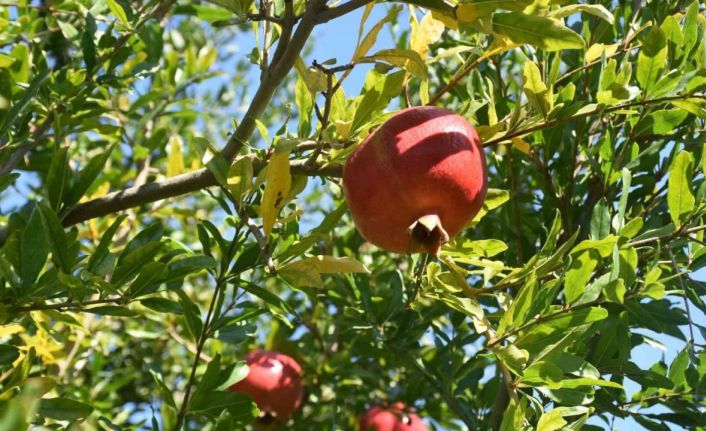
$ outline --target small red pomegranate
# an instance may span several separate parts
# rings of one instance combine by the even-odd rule
[[[474,127],[463,117],[444,109],[433,107],[411,107],[398,112],[367,137],[351,155],[344,166],[343,185],[348,204],[357,228],[364,238],[381,248],[398,253],[412,253],[425,251],[436,256],[442,244],[458,234],[479,211],[487,191],[487,174],[483,149]]]
[[[300,366],[293,358],[278,352],[273,352],[258,350],[247,355],[246,360],[249,367],[249,371],[247,377],[228,388],[232,391],[245,393],[254,400],[261,412],[260,422],[264,425],[269,422],[276,422],[283,421],[294,413],[300,406],[303,398],[302,375],[302,370]]]
[[[427,427],[420,417],[406,407],[403,403],[397,402],[386,408],[379,406],[375,406],[369,409],[359,420],[359,431],[428,431]]]

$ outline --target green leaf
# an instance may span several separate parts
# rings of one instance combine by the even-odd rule
[[[115,0],[105,0],[106,3],[113,15],[119,19],[125,26],[130,27],[129,21],[126,13],[122,5]]]
[[[555,51],[565,49],[585,49],[585,44],[582,37],[564,25],[561,21],[550,18],[526,14],[519,12],[509,12],[507,13],[497,13],[493,15],[492,24],[493,31],[501,35],[506,36],[515,43],[522,44],[529,44],[548,51]]]
[[[16,347],[4,344],[0,344],[0,366],[4,366],[12,364],[19,356],[19,351]]]
[[[215,7],[213,7],[195,4],[187,4],[185,5],[179,5],[174,8],[174,13],[195,16],[201,19],[209,22],[213,22],[227,20],[233,17],[233,13],[231,10]]]
[[[22,99],[12,104],[0,126],[0,137],[5,136],[11,127],[15,125],[15,122],[23,118],[22,114],[27,106],[34,101],[38,92],[44,83],[50,76],[50,70],[46,69],[33,78],[29,86],[25,91]],[[21,47],[25,45],[17,45]]]
[[[494,349],[494,353],[500,361],[501,361],[512,371],[516,374],[521,374],[522,370],[528,362],[529,356],[528,350],[519,349],[511,344],[501,348]]]
[[[21,236],[19,247],[19,267],[17,270],[21,280],[23,289],[29,289],[35,282],[46,262],[47,257],[49,253],[49,246],[47,238],[47,233],[44,229],[41,215],[39,209],[35,207]]]
[[[607,300],[611,302],[622,304],[624,301],[626,290],[625,282],[621,277],[606,284],[604,288],[604,294]]]
[[[176,291],[180,298],[180,303],[183,310],[187,328],[193,340],[197,340],[201,335],[203,324],[200,317],[200,311],[197,305],[193,303],[183,291],[180,289]]]
[[[667,377],[673,382],[675,388],[683,387],[684,386],[688,388],[692,385],[687,381],[686,372],[689,365],[689,344],[683,349],[681,350],[671,363]]]
[[[162,242],[150,242],[132,251],[126,256],[121,255],[121,260],[119,260],[112,275],[111,282],[116,286],[121,286],[129,281],[138,274],[142,267],[153,261],[156,256],[162,249]]]
[[[235,161],[230,167],[228,171],[227,185],[235,200],[239,202],[252,187],[253,173],[253,165],[251,157],[244,157]]]
[[[163,400],[170,406],[175,409],[177,408],[174,400],[172,394],[173,391],[167,387],[163,380],[162,374],[158,372],[151,369],[149,371],[157,385],[158,390],[161,394]]]
[[[510,196],[508,191],[504,190],[489,188],[487,191],[485,200],[481,209],[476,215],[470,224],[471,225],[477,224],[487,213],[501,206],[508,201]]]
[[[537,427],[537,431],[554,431],[562,429],[567,423],[563,418],[561,411],[555,409],[549,412],[543,414],[539,419]]]
[[[371,87],[367,88],[359,102],[351,125],[351,132],[357,131],[360,127],[369,122],[375,113],[380,111],[386,107],[394,97],[398,97],[401,92],[405,76],[405,71],[400,71],[386,75],[381,74],[374,70],[371,70],[366,78],[366,82],[372,81]]]
[[[207,167],[219,184],[227,188],[227,183],[229,171],[230,166],[227,160],[219,153],[214,153],[206,164]]]
[[[636,77],[638,82],[648,95],[653,88],[655,83],[659,80],[665,67],[668,51],[666,38],[662,29],[658,26],[654,26],[643,43],[642,47],[638,56]]]
[[[49,398],[41,400],[38,412],[42,417],[50,418],[63,421],[72,421],[82,419],[88,417],[93,411],[93,407],[87,404],[74,400],[66,398]]]
[[[505,334],[510,328],[519,327],[526,323],[533,316],[529,314],[538,292],[539,286],[536,276],[533,273],[527,280],[508,309],[504,314],[498,326],[496,334],[499,337]]]
[[[688,151],[681,151],[676,157],[671,167],[668,182],[668,192],[667,197],[669,212],[674,223],[678,228],[687,216],[691,213],[695,205],[695,198],[691,191],[692,186],[694,158]]]
[[[142,267],[138,276],[130,285],[129,289],[126,291],[125,296],[132,298],[136,298],[145,295],[153,293],[160,284],[166,281],[168,273],[169,273],[167,265],[161,262],[157,262],[153,261],[146,264]]]
[[[582,253],[573,260],[566,274],[564,292],[565,290],[566,300],[569,304],[575,302],[583,293],[599,261],[599,257],[598,253],[589,250]]]
[[[54,211],[43,201],[38,204],[39,210],[45,231],[48,235],[49,242],[52,253],[52,258],[63,272],[69,274],[73,268],[73,260],[69,246],[69,242],[64,229]]]
[[[201,378],[191,400],[191,405],[197,405],[204,401],[202,398],[209,392],[219,386],[219,377],[221,373],[220,367],[221,361],[221,355],[217,353],[208,364],[205,372]]]
[[[149,243],[158,241],[163,236],[163,228],[160,221],[151,224],[138,233],[135,237],[130,240],[121,253],[118,259],[118,264],[120,264],[130,253],[144,245]]]
[[[403,49],[383,49],[370,56],[362,57],[356,61],[363,63],[377,62],[382,61],[406,70],[419,79],[424,80],[428,79],[428,73],[426,64],[419,54],[413,50]]]
[[[583,12],[595,16],[604,20],[611,25],[614,24],[615,19],[612,13],[602,5],[598,4],[594,5],[590,4],[575,4],[562,7],[554,11],[550,12],[549,16],[553,18],[564,18],[577,13]]]
[[[97,275],[106,275],[110,269],[110,265],[114,262],[110,258],[111,254],[109,248],[112,242],[114,236],[121,223],[127,218],[127,214],[121,214],[116,219],[104,232],[98,245],[95,250],[91,255],[88,261],[87,270]]]
[[[610,235],[600,240],[585,240],[578,244],[571,250],[571,254],[575,254],[587,250],[596,250],[601,257],[606,257],[610,256],[619,238],[613,235]]]
[[[64,201],[65,208],[69,208],[76,204],[81,199],[104,169],[106,163],[116,145],[115,143],[90,160],[85,167],[80,171],[77,179],[68,193],[66,198]]]
[[[611,219],[609,209],[604,199],[602,199],[595,204],[590,222],[590,235],[593,240],[599,240],[607,237],[610,232],[610,225]]]
[[[151,298],[147,298],[140,301],[142,305],[152,310],[163,313],[179,314],[183,314],[183,310],[178,302],[159,297],[153,297]]]
[[[659,110],[651,113],[650,115],[653,121],[653,132],[656,134],[668,134],[674,131],[675,128],[682,124],[689,114],[690,113],[682,109],[671,109],[667,110]]]
[[[86,15],[86,26],[81,35],[81,47],[83,55],[83,59],[86,66],[86,70],[88,74],[91,74],[97,63],[97,58],[95,42],[95,34],[97,30],[97,26],[94,17],[89,11]]]
[[[553,96],[551,91],[543,82],[539,68],[534,62],[526,61],[524,67],[523,79],[524,85],[524,91],[531,105],[535,107],[542,117],[546,119],[549,113],[553,108]]]
[[[255,404],[247,394],[227,391],[210,391],[203,396],[198,402],[191,403],[190,410],[197,414],[203,415],[211,419],[216,419],[225,409],[229,412],[233,418],[236,429],[240,429],[256,418],[259,412]]]
[[[311,119],[314,102],[314,98],[312,94],[309,90],[303,77],[297,72],[297,79],[295,84],[294,95],[295,103],[297,107],[298,115],[298,136],[302,138],[308,137],[311,131]]]
[[[15,58],[9,55],[2,53],[0,53],[0,68],[4,69],[10,67],[16,60]]]
[[[69,188],[71,176],[71,170],[69,166],[68,147],[64,147],[57,149],[54,153],[45,183],[48,200],[55,211],[59,211],[60,205],[64,200],[65,196],[69,193]]]
[[[533,0],[464,0],[457,5],[456,10],[456,16],[459,21],[471,23],[479,19],[489,17],[497,10],[501,9],[515,11],[521,11],[528,6],[532,4]]]
[[[461,242],[458,240],[444,247],[442,252],[456,258],[464,258],[472,256],[489,258],[501,253],[508,249],[507,245],[502,241],[494,239],[487,239],[485,240],[464,240]]]
[[[525,419],[527,403],[527,399],[524,395],[517,406],[516,400],[510,400],[510,403],[505,413],[500,427],[500,431],[515,431],[523,429],[523,426]]]
[[[687,11],[684,26],[684,50],[686,54],[689,54],[693,48],[697,45],[699,38],[699,12],[700,2],[696,0],[691,3],[691,4]],[[685,55],[685,62],[689,57],[689,55]]]
[[[169,271],[167,280],[182,279],[188,275],[197,273],[202,271],[216,268],[217,262],[211,256],[196,255],[192,256],[188,256],[180,259],[173,260],[168,266]]]

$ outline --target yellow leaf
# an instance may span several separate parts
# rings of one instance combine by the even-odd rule
[[[17,324],[9,324],[7,325],[1,325],[0,328],[0,338],[4,338],[4,337],[23,332],[25,330],[24,329],[21,325]]]
[[[429,51],[429,45],[438,40],[441,36],[445,27],[444,23],[433,18],[432,14],[429,12],[424,16],[419,24],[412,20],[412,32],[410,42],[410,49],[417,52],[422,58],[425,58]]]
[[[297,286],[304,286],[323,287],[323,282],[320,276],[322,274],[349,273],[370,273],[367,269],[361,262],[349,257],[342,257],[324,256],[320,255],[302,259],[286,265],[279,269],[278,273],[282,276],[289,282]]]
[[[227,181],[228,187],[235,199],[238,199],[250,190],[252,184],[253,174],[253,170],[252,159],[249,157],[244,157],[235,161],[229,168]]]
[[[586,63],[590,63],[599,59],[600,59],[604,52],[606,57],[610,57],[617,51],[619,44],[613,44],[609,45],[598,43],[590,46],[587,50],[585,54],[585,59]]]
[[[432,10],[432,16],[436,19],[440,21],[447,27],[453,30],[457,30],[458,28],[458,21],[455,19],[443,13],[436,11]]]
[[[422,105],[427,105],[429,101],[430,96],[429,95],[429,87],[428,80],[422,80],[420,83],[419,94],[420,100]]]
[[[26,346],[19,346],[19,349],[23,351],[27,351],[31,348],[34,348],[38,356],[42,357],[42,362],[48,364],[56,362],[58,360],[53,353],[62,351],[62,345],[57,342],[44,331],[39,331],[34,335],[30,335],[22,334],[21,336]]]
[[[267,239],[270,235],[279,213],[291,188],[291,177],[289,161],[289,157],[290,151],[273,154],[268,164],[265,188],[260,207],[260,215],[263,220],[263,228]]]
[[[321,70],[311,68],[307,68],[300,57],[298,57],[295,63],[295,69],[298,75],[304,82],[309,91],[314,94],[327,89],[327,78]]]
[[[428,73],[426,64],[418,53],[414,51],[405,49],[384,49],[377,51],[374,55],[359,58],[356,62],[384,62],[403,68],[413,75],[422,80],[428,79]]]
[[[336,132],[339,134],[342,139],[347,139],[349,136],[352,123],[352,119],[351,121],[347,121],[335,120],[334,124],[336,128]]]
[[[168,158],[167,171],[167,176],[170,177],[178,175],[184,172],[183,147],[183,140],[177,135],[171,135],[167,147]]]
[[[563,428],[567,423],[562,416],[562,412],[558,410],[554,410],[543,414],[540,418],[537,427],[537,431],[555,431]]]
[[[542,116],[542,117],[546,118],[553,107],[553,98],[551,90],[543,81],[540,71],[537,65],[531,61],[526,61],[524,67],[524,71],[523,75],[524,81],[524,91],[529,101]]]
[[[402,9],[401,7],[391,7],[385,17],[375,24],[358,45],[353,55],[353,62],[366,55],[373,46],[377,40],[378,35],[380,31],[386,23],[392,21]],[[361,31],[363,26],[363,20],[361,23]],[[363,17],[367,19],[367,16]]]
[[[515,148],[527,155],[531,154],[530,146],[528,143],[521,138],[512,138],[512,142]]]

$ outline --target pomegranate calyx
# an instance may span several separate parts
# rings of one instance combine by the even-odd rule
[[[411,224],[407,230],[410,237],[411,244],[411,248],[414,249],[420,247],[437,258],[442,245],[449,241],[449,236],[443,227],[437,214],[429,214],[419,218]]]

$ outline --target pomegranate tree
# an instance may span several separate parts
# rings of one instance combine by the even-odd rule
[[[364,238],[383,249],[400,253],[426,252],[437,255],[442,244],[459,233],[481,208],[487,189],[487,174],[483,149],[474,127],[463,117],[444,109],[433,107],[413,107],[402,110],[389,119],[363,141],[350,156],[344,167],[343,185],[348,204],[357,228]]]
[[[254,400],[261,412],[260,422],[280,422],[292,415],[300,407],[303,397],[302,374],[301,366],[292,358],[279,352],[273,352],[258,350],[247,355],[246,359],[249,369],[247,377],[231,386],[229,390],[247,394]]]
[[[379,406],[375,406],[369,409],[359,420],[359,431],[427,431],[428,429],[426,425],[421,418],[403,404],[404,403],[397,402],[386,408]]]

